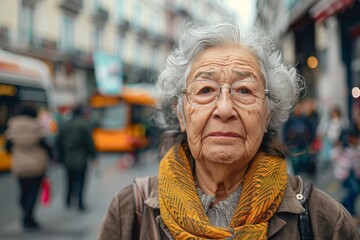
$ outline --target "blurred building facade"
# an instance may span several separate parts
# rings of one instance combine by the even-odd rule
[[[351,120],[360,114],[360,103],[358,87],[360,86],[360,0],[257,0],[257,6],[259,13],[256,19],[256,25],[264,28],[275,37],[276,43],[282,51],[285,61],[296,66],[299,71],[304,77],[307,84],[307,92],[306,97],[315,98],[324,114],[333,106],[340,106],[344,113],[347,113]]]
[[[54,81],[56,105],[61,106],[73,105],[86,102],[87,98],[96,90],[96,83],[94,69],[93,53],[97,51],[117,55],[121,58],[123,72],[122,76],[125,83],[154,82],[159,69],[168,54],[173,48],[186,20],[207,21],[215,21],[221,18],[232,16],[230,10],[226,9],[220,0],[79,0],[2,0],[0,11],[0,48],[13,52],[35,57],[45,62],[49,67]]]

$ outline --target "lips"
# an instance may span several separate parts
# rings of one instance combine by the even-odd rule
[[[206,136],[211,137],[233,137],[237,138],[241,137],[240,134],[232,132],[212,132]]]

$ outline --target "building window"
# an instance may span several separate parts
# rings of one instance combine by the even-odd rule
[[[198,5],[200,3],[197,1],[193,1],[192,4],[192,13],[194,16],[198,16],[202,17],[199,12],[200,9]]]
[[[101,8],[102,7],[101,2],[101,0],[93,0],[93,4],[94,10],[97,10]]]
[[[144,56],[142,40],[141,39],[137,39],[135,46],[134,44],[135,48],[134,50],[135,56],[135,61],[136,65],[141,66],[142,64],[142,60]]]
[[[149,15],[151,16],[149,23],[150,21],[150,27],[149,25],[150,29],[154,32],[152,33],[157,33],[161,30],[159,30],[160,23],[159,18],[159,14],[155,12],[153,12]]]
[[[63,16],[61,30],[60,38],[60,42],[61,50],[66,51],[70,51],[73,49],[74,33],[74,18],[64,13]]]
[[[141,27],[142,19],[142,7],[140,3],[139,2],[135,4],[134,10],[134,14],[133,18],[134,24],[136,27]]]
[[[287,7],[289,10],[293,8],[297,3],[303,1],[301,0],[288,0],[286,1]]]
[[[123,51],[124,37],[122,34],[118,34],[117,37],[116,47],[117,53],[121,56],[123,55]]]
[[[159,59],[160,52],[158,47],[156,46],[155,45],[152,49],[152,58],[151,65],[153,66],[150,66],[154,69],[157,69],[158,67],[157,63]]]
[[[22,42],[27,43],[33,43],[34,39],[34,7],[26,5],[22,5],[21,8],[19,17],[20,16],[19,20],[20,28],[20,38]]]
[[[117,9],[116,13],[116,17],[118,21],[123,19],[125,17],[123,16],[125,11],[124,8],[124,1],[122,0],[117,0],[116,3],[117,3],[116,7],[117,5],[116,9]]]
[[[93,34],[93,38],[92,36],[93,42],[93,50],[97,51],[102,50],[103,46],[103,30],[97,27],[94,27]]]

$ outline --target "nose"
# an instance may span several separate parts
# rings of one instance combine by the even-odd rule
[[[215,116],[223,121],[226,121],[232,118],[236,118],[236,112],[234,108],[234,102],[233,104],[231,93],[230,94],[231,89],[228,87],[222,87],[218,96],[217,102],[216,104],[216,108],[213,113]]]

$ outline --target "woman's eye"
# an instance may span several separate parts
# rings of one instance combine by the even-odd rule
[[[209,87],[204,87],[200,89],[199,94],[208,94],[214,91],[213,88]]]
[[[251,91],[247,88],[240,88],[240,90],[239,88],[237,92],[241,94],[251,94]]]

